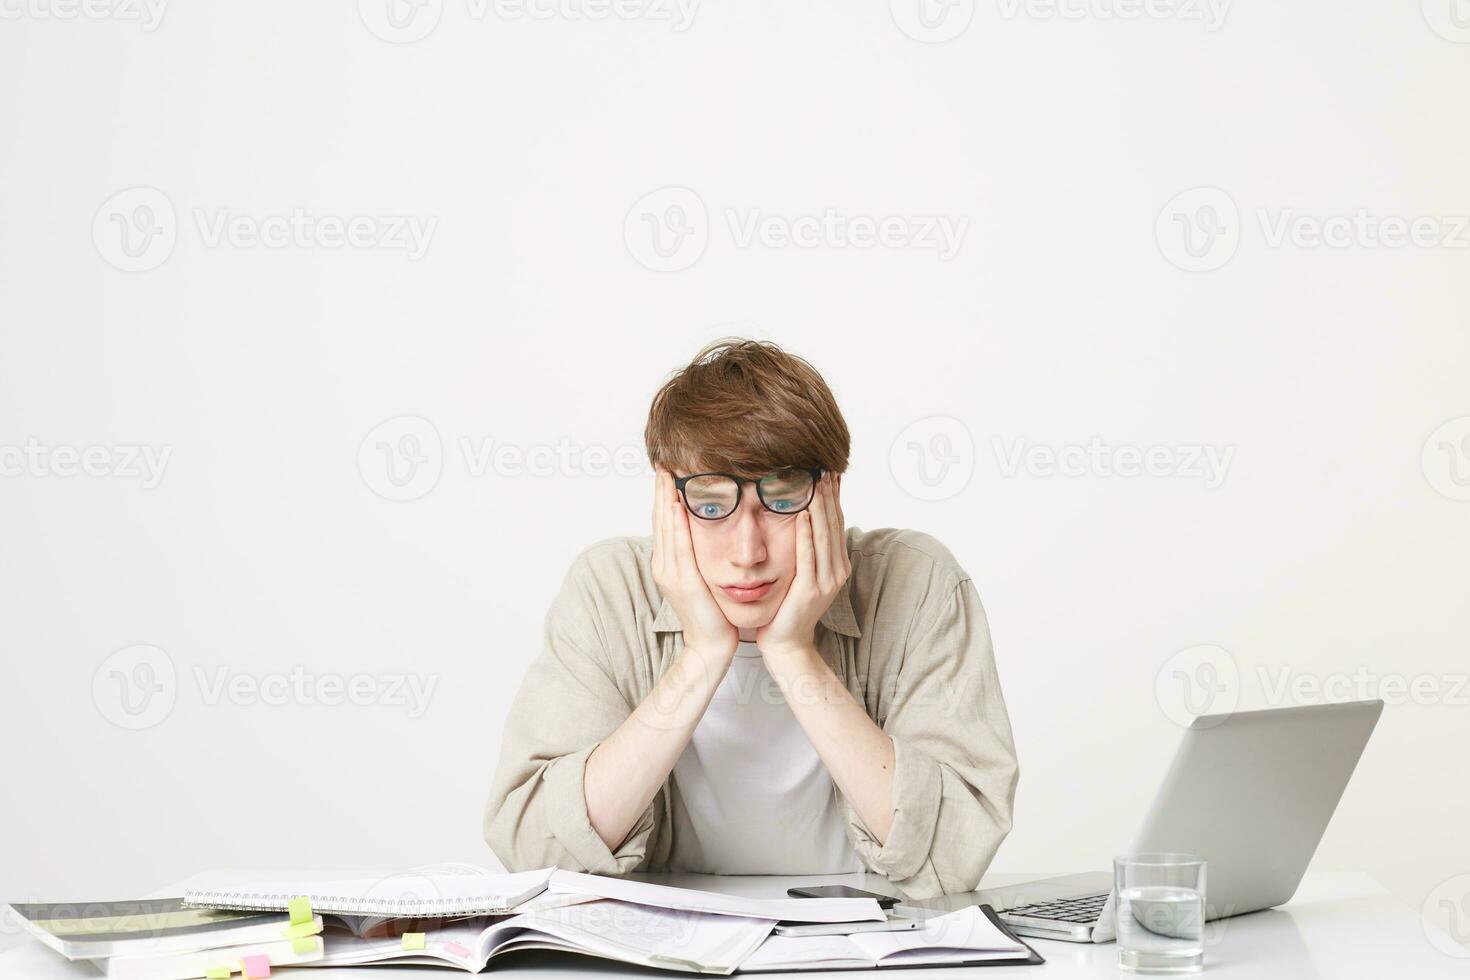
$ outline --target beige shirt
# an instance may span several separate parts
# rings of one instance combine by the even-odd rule
[[[974,584],[943,545],[929,535],[909,530],[848,528],[846,536],[852,567],[850,578],[820,621],[814,640],[821,656],[895,746],[892,823],[886,842],[879,844],[844,798],[842,803],[847,837],[866,867],[890,880],[912,899],[973,890],[1010,828],[1018,767],[985,616]],[[609,849],[589,823],[583,787],[585,763],[592,750],[632,713],[683,649],[678,617],[659,592],[651,571],[651,537],[626,537],[596,543],[577,556],[545,618],[543,649],[526,672],[507,719],[484,822],[486,842],[510,871],[552,866],[609,875],[670,870],[673,787],[667,781],[615,852]]]

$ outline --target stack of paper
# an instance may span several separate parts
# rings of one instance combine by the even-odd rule
[[[731,974],[768,936],[776,920],[658,908],[604,898],[558,908],[543,909],[495,919],[448,920],[420,934],[409,933],[396,938],[364,938],[327,930],[327,953],[319,965],[362,965],[374,963],[415,963],[454,966],[477,973],[494,957],[524,949],[559,950],[671,970]]]
[[[267,975],[269,965],[302,964],[323,958],[323,920],[300,906],[286,914],[186,908],[179,898],[75,903],[21,903],[9,905],[15,917],[32,936],[70,960],[91,960],[104,975],[121,980],[185,980],[238,973],[246,977]]]
[[[64,956],[92,959],[112,980],[166,980],[267,975],[271,965],[435,964],[479,973],[493,958],[524,950],[563,951],[674,971],[729,975],[736,972],[854,969],[937,964],[1032,963],[1041,961],[989,914],[975,907],[931,916],[918,928],[884,932],[891,923],[873,898],[796,899],[744,897],[549,868],[502,875],[472,865],[435,865],[385,877],[340,879],[272,878],[233,888],[222,883],[189,891],[182,900],[94,905],[91,919],[67,922],[57,906],[14,906],[33,933]],[[778,935],[779,922],[783,931],[840,933],[829,935]]]

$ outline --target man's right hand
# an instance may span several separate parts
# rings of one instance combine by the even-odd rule
[[[663,786],[732,663],[739,640],[738,630],[726,619],[697,568],[689,525],[689,515],[669,473],[661,469],[656,476],[653,522],[653,574],[658,588],[677,614],[684,634],[684,649],[633,712],[587,756],[583,787],[590,824],[611,852],[617,852],[638,820]]]
[[[685,648],[727,663],[733,656],[739,644],[739,631],[727,620],[698,569],[689,524],[690,518],[670,471],[660,469],[656,475],[653,521],[653,547],[652,568],[655,581],[664,597],[671,603],[683,629]]]

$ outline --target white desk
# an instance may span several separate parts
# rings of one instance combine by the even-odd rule
[[[1281,908],[1208,924],[1205,976],[1292,980],[1403,977],[1464,979],[1470,975],[1470,958],[1455,958],[1439,951],[1426,937],[1418,915],[1363,873],[1310,873],[1292,901]],[[845,980],[867,976],[913,980],[940,980],[959,971],[982,980],[1126,976],[1115,969],[1115,945],[1079,945],[1046,940],[1029,940],[1047,961],[1043,966],[971,968],[789,974],[793,977],[824,977]],[[606,976],[673,978],[687,975],[648,969],[568,954],[529,951],[493,961],[485,973],[516,980],[595,980]],[[871,874],[801,877],[714,877],[697,875],[645,876],[651,880],[747,895],[782,896],[789,885],[816,882],[842,882],[876,892],[896,894],[886,881]],[[0,955],[0,979],[98,978],[99,974],[84,962],[71,963],[34,942]],[[306,967],[277,970],[275,975],[300,980],[405,980],[430,977],[445,980],[461,973],[447,968],[383,967],[336,968],[319,972]],[[1037,876],[991,875],[983,884],[996,887]],[[161,897],[181,894],[194,878],[157,893]],[[948,896],[939,903],[954,904],[958,896]]]

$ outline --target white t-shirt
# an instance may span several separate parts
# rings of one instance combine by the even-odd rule
[[[846,838],[843,809],[830,774],[786,702],[754,642],[741,642],[727,673],[673,769],[671,870],[726,874],[806,874],[862,871],[864,866]]]

